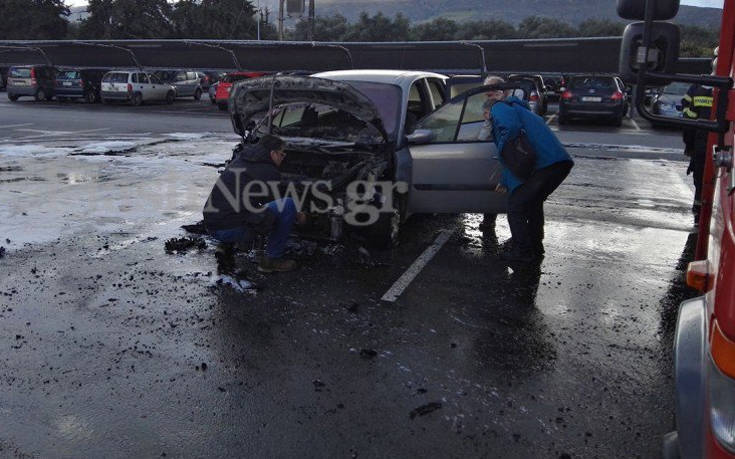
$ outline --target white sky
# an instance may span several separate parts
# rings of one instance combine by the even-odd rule
[[[711,7],[715,7],[722,8],[724,0],[681,0],[681,3],[687,5],[700,6]],[[67,0],[67,4],[71,6],[79,6],[88,4],[86,0]]]

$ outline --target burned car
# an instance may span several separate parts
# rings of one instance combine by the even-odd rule
[[[247,142],[254,142],[265,133],[277,134],[287,142],[286,157],[281,166],[282,173],[290,182],[307,188],[302,209],[328,216],[332,233],[340,233],[334,221],[339,215],[349,228],[364,231],[373,242],[383,245],[395,244],[401,222],[414,213],[503,213],[506,209],[505,197],[494,191],[500,179],[500,164],[493,158],[496,150],[494,143],[481,135],[487,88],[475,88],[446,102],[446,76],[427,72],[353,70],[320,73],[310,76],[278,75],[237,82],[230,99],[230,111],[234,129]],[[315,205],[315,197],[323,198]]]

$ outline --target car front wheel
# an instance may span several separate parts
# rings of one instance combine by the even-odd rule
[[[39,88],[35,95],[35,99],[36,101],[40,101],[44,99],[46,99],[46,94],[44,90]]]
[[[88,91],[85,96],[85,100],[87,103],[92,104],[96,102],[96,96],[94,91]]]
[[[199,89],[197,89],[194,94],[193,97],[195,101],[199,101],[201,99],[202,91]]]
[[[8,99],[12,102],[16,102],[18,100],[19,96],[15,95],[8,94]]]
[[[174,92],[173,91],[169,91],[166,96],[166,103],[169,104],[173,104],[175,100],[176,96]]]
[[[142,94],[138,93],[134,93],[131,100],[131,104],[134,106],[138,106],[142,105],[143,101]]]

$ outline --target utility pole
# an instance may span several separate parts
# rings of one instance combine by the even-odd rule
[[[308,24],[307,41],[314,41],[315,17],[315,0],[309,0],[308,13]]]
[[[284,6],[285,0],[279,0],[278,26],[278,33],[279,41],[283,41],[284,37]]]

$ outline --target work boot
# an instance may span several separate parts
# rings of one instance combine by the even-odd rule
[[[296,262],[292,260],[280,258],[275,258],[263,257],[262,261],[258,264],[258,271],[263,273],[282,272],[286,272],[294,270],[296,267]]]
[[[219,274],[229,273],[233,272],[235,268],[234,245],[230,243],[219,243],[215,251],[215,258],[217,262],[218,270]]]

